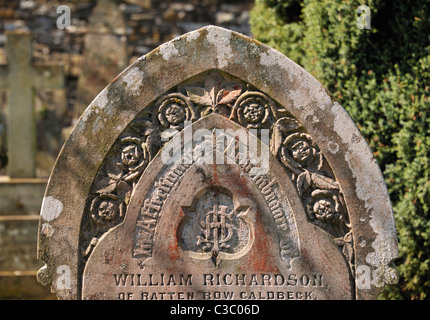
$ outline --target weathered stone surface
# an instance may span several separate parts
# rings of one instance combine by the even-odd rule
[[[220,294],[220,298],[251,299],[273,298],[278,299],[373,299],[386,283],[396,283],[396,273],[391,263],[398,255],[396,233],[392,210],[382,175],[365,141],[348,115],[319,82],[282,54],[249,38],[225,29],[210,26],[187,34],[164,44],[129,67],[98,95],[86,110],[65,144],[54,168],[42,204],[38,257],[47,264],[39,273],[39,281],[52,285],[60,299],[119,299],[129,292],[132,299],[211,299]],[[256,141],[256,150],[251,152],[252,141]]]
[[[0,170],[7,166],[8,161],[7,150],[7,146],[6,127],[6,123],[4,115],[0,112]]]

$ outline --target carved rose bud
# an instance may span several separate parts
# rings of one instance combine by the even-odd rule
[[[341,200],[335,191],[329,190],[321,190],[317,189],[312,192],[310,196],[306,202],[306,207],[311,220],[317,220],[321,222],[326,223],[333,224],[343,219],[342,215],[343,207]]]
[[[265,95],[259,92],[246,92],[238,98],[235,104],[234,108],[237,119],[240,124],[247,128],[252,128],[257,129],[263,127],[267,122],[269,118],[271,108],[269,100]]]
[[[123,214],[123,210],[122,206],[119,202],[119,198],[113,194],[100,194],[94,198],[91,204],[90,210],[92,219],[100,226],[110,227],[117,223],[122,218]]]
[[[158,111],[158,119],[164,128],[182,129],[183,125],[185,121],[191,121],[192,115],[192,108],[191,101],[187,97],[180,93],[173,93],[161,98],[158,103],[159,106]]]

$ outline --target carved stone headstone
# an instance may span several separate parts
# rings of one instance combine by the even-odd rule
[[[383,178],[369,148],[351,119],[320,83],[300,67],[278,52],[245,36],[217,27],[210,26],[187,34],[161,46],[126,69],[90,104],[65,144],[52,173],[41,211],[38,257],[47,264],[38,273],[39,282],[51,285],[61,299],[298,299],[374,299],[385,284],[396,283],[397,274],[392,264],[398,253],[395,223]]]

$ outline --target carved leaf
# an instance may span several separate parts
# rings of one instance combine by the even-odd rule
[[[231,86],[220,90],[217,97],[218,103],[219,104],[232,104],[238,98],[242,91],[242,88],[239,86]]]
[[[281,131],[278,127],[279,126],[274,125],[273,127],[273,131],[272,138],[270,141],[271,145],[271,150],[274,154],[278,154],[278,153],[283,141],[283,137]]]
[[[290,117],[283,117],[278,120],[275,125],[281,132],[285,134],[289,132],[293,131],[297,129],[301,126],[298,122],[298,121]]]
[[[346,234],[343,238],[336,238],[334,239],[335,243],[342,247],[342,252],[344,255],[348,260],[351,265],[354,254],[354,249],[352,245],[352,233],[351,231],[347,233]]]
[[[302,196],[305,191],[309,189],[312,181],[311,178],[311,173],[306,170],[304,172],[299,175],[298,174],[296,185],[297,183],[297,189],[300,197],[301,196]]]
[[[191,101],[198,105],[211,106],[213,105],[213,101],[209,93],[209,92],[202,88],[198,87],[186,87],[185,89],[189,98],[191,99]]]
[[[338,190],[339,188],[339,184],[334,180],[328,177],[315,173],[311,173],[310,172],[311,176],[312,185],[316,187],[317,188],[323,189]]]
[[[351,231],[347,233],[344,237],[344,241],[348,243],[352,243],[353,240],[352,233]]]
[[[282,144],[283,140],[283,136],[293,131],[298,129],[301,125],[294,118],[290,117],[283,117],[278,120],[273,126],[273,136],[272,149],[275,154],[277,154]]]
[[[210,97],[213,104],[214,105],[216,101],[216,95],[220,88],[221,88],[222,84],[224,81],[223,77],[216,71],[212,70],[209,74],[205,81],[205,89],[209,94]]]
[[[154,158],[157,152],[161,145],[160,138],[156,131],[152,131],[148,136],[146,143],[146,146],[149,158],[150,159]]]
[[[146,136],[153,132],[153,125],[150,121],[143,119],[136,119],[130,124],[130,128],[140,135],[142,136]]]
[[[107,175],[111,180],[110,184],[112,182],[119,181],[122,175],[122,172],[118,174],[111,173],[107,173]]]
[[[111,180],[108,185],[101,189],[97,190],[96,194],[109,194],[115,191],[116,187],[117,189],[118,182],[116,181]]]
[[[124,181],[120,181],[117,186],[116,190],[118,194],[122,196],[125,199],[128,193],[131,193],[132,189],[132,187],[128,183]]]
[[[206,116],[211,113],[212,113],[213,109],[212,111],[212,107],[207,107],[203,109],[201,113],[202,118],[203,117]]]

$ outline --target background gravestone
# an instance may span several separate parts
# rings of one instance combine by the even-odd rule
[[[6,33],[6,59],[5,64],[0,64],[0,89],[7,90],[7,106],[4,117],[0,113],[0,156],[1,162],[0,167],[7,176],[0,176],[0,241],[0,297],[22,297],[33,292],[36,297],[47,296],[46,290],[37,285],[35,278],[36,272],[41,266],[35,255],[40,206],[47,180],[39,178],[40,168],[38,164],[50,162],[49,151],[56,148],[57,137],[51,135],[48,140],[36,134],[40,120],[38,116],[38,99],[34,99],[37,93],[47,94],[45,89],[54,89],[49,92],[57,92],[56,115],[61,114],[64,109],[64,73],[61,65],[52,63],[48,64],[33,61],[33,54],[32,33],[25,31],[13,31]],[[45,114],[49,114],[50,110],[45,106]],[[44,144],[42,148],[37,148],[40,143]]]
[[[304,70],[280,53],[242,35],[220,28],[211,26],[187,34],[161,46],[126,69],[89,105],[64,146],[52,173],[41,210],[38,257],[47,264],[38,273],[40,283],[51,284],[60,299],[115,299],[129,297],[136,299],[273,299],[374,299],[386,283],[396,283],[397,275],[391,263],[398,255],[395,225],[383,178],[364,139],[348,115],[320,84]],[[240,148],[242,141],[236,142],[235,133],[243,129],[249,139],[259,129],[266,129],[270,141],[264,142],[262,130],[257,134],[260,153],[268,149],[268,171],[262,171],[263,160],[255,162]],[[223,159],[222,164],[199,161],[202,150],[216,159]],[[167,163],[163,159],[163,150],[171,150],[170,155],[180,162]],[[181,132],[175,136],[181,143],[164,139],[166,131]],[[220,142],[230,141],[226,152],[215,147]],[[219,129],[227,133],[218,137]]]
[[[101,90],[119,73],[128,65],[128,59],[126,33],[126,25],[123,15],[118,6],[114,1],[108,0],[103,1],[98,1],[89,18],[88,32],[84,38],[83,71],[78,80],[77,89],[77,99],[74,112],[75,121],[83,112],[88,105]]]

